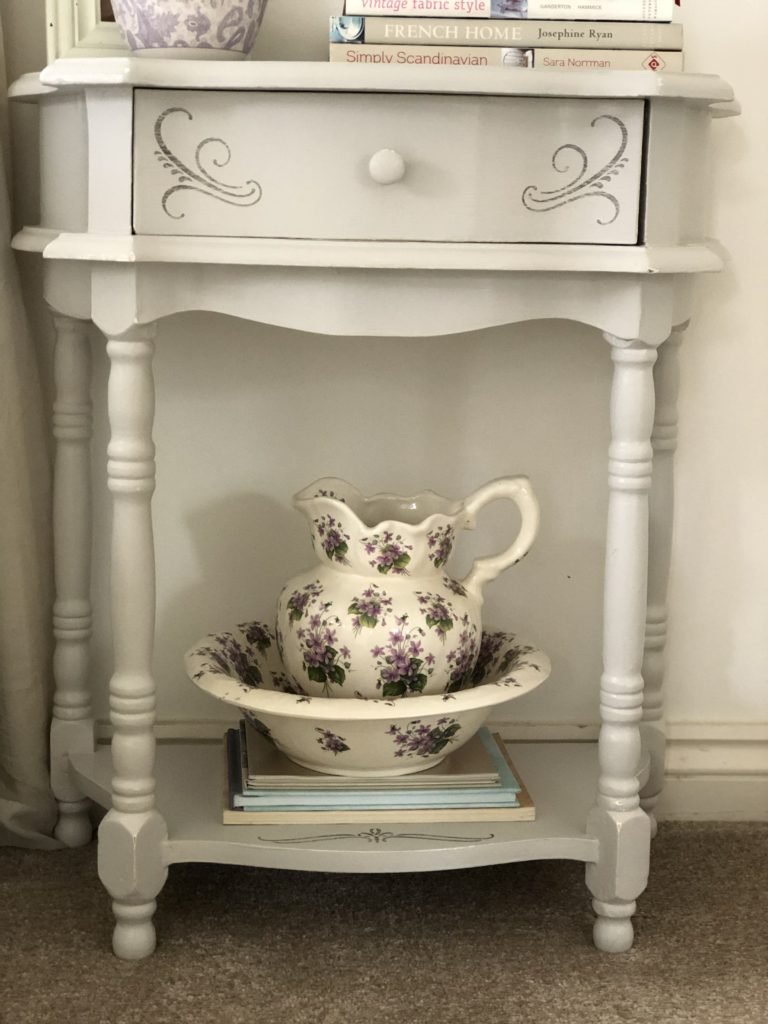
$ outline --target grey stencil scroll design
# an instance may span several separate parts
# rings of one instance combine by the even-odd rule
[[[222,138],[207,137],[196,145],[193,168],[172,152],[163,135],[164,122],[172,115],[183,114],[190,122],[194,119],[193,114],[184,108],[173,107],[165,110],[158,116],[154,128],[154,135],[157,146],[155,155],[163,167],[179,180],[166,190],[161,201],[164,212],[173,219],[185,218],[185,212],[173,213],[168,207],[169,200],[178,193],[184,191],[195,191],[231,205],[246,207],[252,206],[259,202],[262,196],[262,187],[254,180],[249,180],[240,185],[232,185],[219,180],[206,168],[205,162],[216,168],[226,167],[231,159],[231,148]],[[214,151],[218,148],[218,157]]]
[[[396,833],[375,827],[363,832],[356,832],[306,836],[300,837],[278,838],[259,836],[259,841],[285,845],[333,840],[356,839],[366,839],[369,843],[380,844],[395,839],[431,840],[443,842],[471,843],[489,841],[495,838],[493,834],[476,837],[454,836],[449,835],[418,833]]]
[[[595,118],[590,124],[593,128],[601,121],[612,122],[619,129],[620,143],[614,156],[597,171],[589,173],[589,159],[584,149],[572,143],[562,145],[553,154],[552,165],[556,172],[566,174],[573,171],[570,161],[562,159],[564,154],[575,154],[581,164],[575,176],[565,185],[553,190],[544,190],[534,185],[527,186],[522,193],[523,206],[534,212],[548,212],[584,198],[599,198],[608,202],[613,210],[609,219],[596,218],[599,225],[606,226],[614,222],[620,213],[620,202],[607,188],[626,166],[628,162],[625,153],[628,141],[628,132],[625,124],[615,115],[603,114]]]

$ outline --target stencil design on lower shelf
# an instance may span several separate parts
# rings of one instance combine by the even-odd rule
[[[629,136],[627,128],[623,121],[614,115],[604,114],[596,117],[591,123],[592,129],[601,121],[613,122],[619,129],[621,137],[619,146],[614,156],[597,171],[589,175],[589,158],[584,149],[573,143],[564,144],[557,149],[552,157],[552,166],[559,173],[568,173],[571,169],[570,163],[560,160],[564,153],[574,153],[580,158],[581,168],[569,183],[554,190],[544,190],[535,185],[529,185],[522,191],[522,204],[531,212],[548,212],[581,199],[590,198],[599,198],[607,200],[613,208],[613,215],[607,220],[597,219],[598,225],[605,226],[612,224],[620,214],[620,204],[617,197],[604,189],[624,168],[629,163],[625,155]]]
[[[343,833],[283,838],[277,838],[258,836],[259,842],[269,842],[279,844],[289,844],[330,840],[363,839],[375,844],[384,843],[394,839],[404,839],[446,841],[462,843],[470,843],[490,841],[495,838],[494,834],[477,837],[453,836],[438,834],[414,833],[396,833],[372,826],[368,831],[353,833]]]
[[[168,200],[179,191],[194,191],[229,204],[246,207],[256,205],[262,197],[262,187],[254,180],[249,180],[241,185],[227,184],[214,177],[203,165],[204,155],[211,146],[220,147],[224,157],[209,156],[210,163],[217,168],[226,167],[230,162],[232,153],[229,145],[221,138],[208,137],[198,143],[195,150],[195,168],[191,167],[173,152],[163,136],[163,127],[167,118],[175,114],[184,114],[190,121],[194,120],[193,114],[183,107],[169,107],[159,115],[154,126],[154,136],[158,148],[154,154],[163,167],[179,179],[177,183],[164,192],[161,202],[164,212],[173,219],[184,219],[185,212],[173,213],[168,209]]]

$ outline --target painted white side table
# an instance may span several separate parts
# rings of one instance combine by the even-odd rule
[[[729,87],[714,76],[635,73],[353,68],[301,63],[222,64],[108,58],[60,61],[14,85],[13,96],[40,105],[42,225],[18,233],[15,248],[43,253],[45,296],[57,323],[55,370],[56,694],[51,740],[53,786],[61,808],[57,836],[72,846],[90,841],[89,798],[109,809],[99,831],[99,873],[113,900],[117,956],[139,959],[154,949],[153,912],[170,863],[200,861],[312,870],[380,872],[440,869],[544,858],[583,860],[596,914],[594,940],[601,951],[625,951],[633,942],[632,913],[647,881],[653,809],[662,785],[664,749],[661,690],[676,424],[676,351],[691,310],[693,276],[722,267],[717,246],[702,237],[708,202],[701,185],[711,119],[737,112]],[[555,316],[592,325],[604,333],[613,361],[600,736],[598,745],[521,745],[514,754],[537,799],[537,822],[376,829],[222,826],[220,822],[220,750],[192,744],[154,750],[155,682],[151,675],[155,582],[151,503],[154,484],[152,356],[156,322],[172,313],[205,309],[269,324],[334,335],[427,336]],[[90,503],[89,474],[90,397],[87,322],[102,329],[110,358],[108,484],[113,496],[112,585],[114,672],[110,685],[112,746],[95,752],[88,688]]]

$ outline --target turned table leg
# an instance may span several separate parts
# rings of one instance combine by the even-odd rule
[[[155,946],[154,914],[156,898],[168,873],[163,863],[162,849],[166,834],[165,822],[155,808],[154,739],[155,686],[151,670],[155,608],[155,575],[151,499],[156,478],[153,441],[154,391],[152,365],[154,328],[139,326],[120,336],[108,338],[107,350],[111,364],[108,392],[108,408],[111,436],[108,448],[108,485],[113,497],[111,576],[114,671],[110,684],[110,715],[113,728],[112,753],[112,805],[99,830],[99,875],[112,897],[116,923],[113,939],[114,952],[123,959],[139,959],[151,953]]]
[[[666,738],[663,720],[663,703],[664,655],[667,632],[667,590],[671,556],[674,492],[673,463],[677,442],[677,400],[679,388],[678,352],[685,326],[675,330],[662,346],[654,369],[656,408],[652,437],[654,456],[653,477],[649,508],[649,560],[648,595],[643,666],[644,692],[643,717],[641,729],[644,751],[649,759],[649,777],[641,793],[641,805],[650,817],[652,834],[656,833],[655,807],[663,787]]]
[[[88,678],[92,614],[90,598],[91,520],[90,450],[91,424],[89,322],[55,314],[54,383],[53,431],[56,443],[53,510],[55,597],[53,612],[54,651],[53,668],[55,688],[50,738],[51,764],[51,784],[60,812],[54,835],[68,847],[82,846],[90,841],[92,830],[89,814],[90,801],[80,792],[69,771],[69,754],[94,750],[94,728]]]
[[[609,496],[604,593],[603,671],[600,695],[601,725],[598,748],[600,772],[596,805],[588,818],[587,831],[599,840],[599,861],[587,866],[586,878],[597,917],[594,929],[595,946],[606,952],[622,952],[631,948],[634,936],[631,917],[636,908],[635,899],[647,885],[650,845],[650,822],[640,806],[638,772],[641,754],[641,722],[643,702],[642,664],[648,569],[648,505],[653,455],[651,440],[654,412],[653,367],[657,356],[654,347],[605,335],[611,347],[614,370],[611,398],[611,441],[609,453]]]

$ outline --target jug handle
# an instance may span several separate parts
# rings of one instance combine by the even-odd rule
[[[527,476],[511,478],[501,478],[484,485],[467,498],[464,503],[466,518],[464,524],[465,528],[474,529],[478,511],[491,501],[502,498],[511,499],[519,508],[522,521],[517,537],[507,549],[498,554],[477,559],[467,575],[461,582],[462,586],[478,598],[482,599],[481,588],[487,582],[495,578],[505,569],[521,560],[529,550],[537,534],[539,525],[539,506]]]

